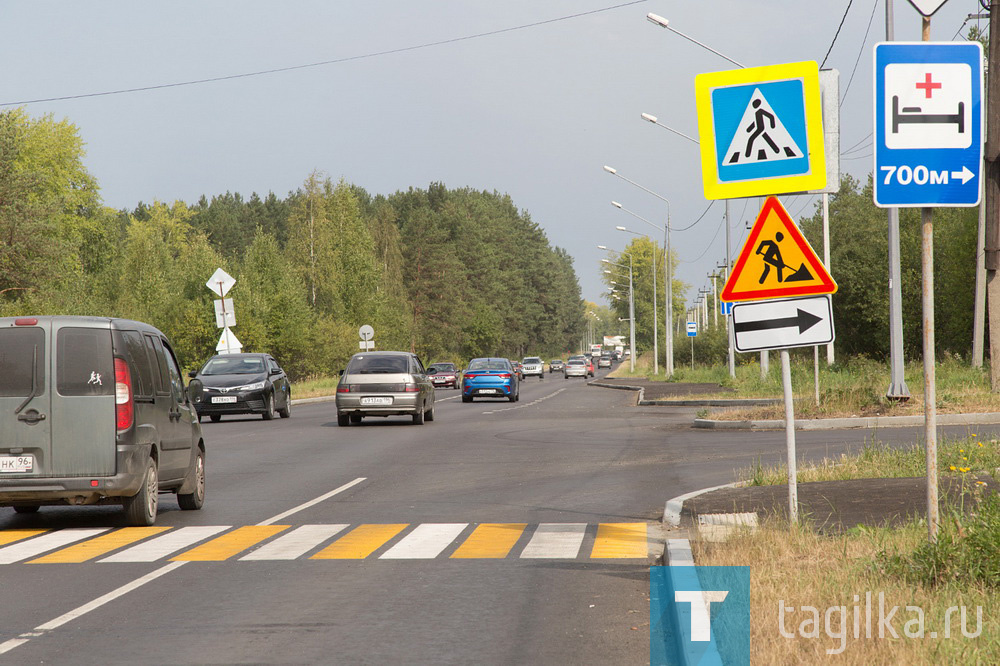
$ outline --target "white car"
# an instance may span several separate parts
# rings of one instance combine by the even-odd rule
[[[588,367],[585,361],[579,358],[576,358],[568,360],[564,368],[564,377],[567,379],[572,376],[586,378],[588,374]]]
[[[523,377],[533,376],[537,376],[540,380],[544,379],[544,363],[540,357],[526,357],[521,361]]]

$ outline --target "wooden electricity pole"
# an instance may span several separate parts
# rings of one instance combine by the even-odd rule
[[[987,58],[986,105],[986,140],[984,158],[984,176],[986,221],[985,264],[987,272],[987,290],[989,342],[992,392],[1000,392],[1000,276],[998,272],[1000,268],[1000,112],[1000,33],[1000,0],[990,0],[990,38]]]

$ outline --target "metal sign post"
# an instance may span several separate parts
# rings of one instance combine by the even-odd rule
[[[219,297],[214,302],[217,327],[222,328],[223,332],[216,347],[216,352],[228,354],[241,352],[242,344],[231,331],[229,327],[236,325],[233,300],[225,297],[235,284],[236,280],[221,268],[218,268],[205,285]]]

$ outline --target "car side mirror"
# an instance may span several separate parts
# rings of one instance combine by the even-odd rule
[[[272,376],[281,374],[282,371],[279,369],[271,369],[268,374]]]
[[[339,376],[342,376],[344,372],[344,370],[343,369],[339,369],[337,372],[338,377]]]
[[[193,379],[197,377],[198,371],[194,370],[190,371],[189,370],[188,377],[192,379]]]

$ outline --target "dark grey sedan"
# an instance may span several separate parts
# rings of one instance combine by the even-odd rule
[[[264,420],[272,420],[276,412],[283,418],[289,418],[291,407],[291,389],[288,377],[271,355],[260,353],[219,354],[208,360],[200,371],[190,373],[192,381],[189,387],[191,396],[199,417],[208,416],[215,423],[225,414],[260,414]]]

